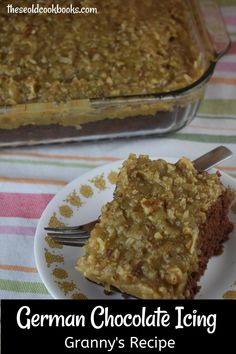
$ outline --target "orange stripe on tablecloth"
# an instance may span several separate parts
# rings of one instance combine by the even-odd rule
[[[230,171],[236,171],[236,166],[215,166],[215,168],[217,168],[221,170]]]
[[[40,153],[20,152],[0,152],[0,156],[27,156],[41,158],[63,159],[64,160],[66,159],[71,160],[100,161],[100,160],[109,161],[115,161],[119,160],[119,158],[113,157],[100,156],[100,157],[80,156],[67,155],[47,154]]]
[[[216,77],[212,77],[210,81],[211,84],[221,84],[236,85],[236,79],[234,78],[226,78]]]
[[[56,180],[38,179],[18,178],[2,177],[0,177],[0,178],[0,182],[20,183],[36,184],[49,185],[61,185],[63,186],[67,184],[67,182],[62,180]]]
[[[0,270],[7,270],[16,271],[32,273],[36,273],[38,272],[36,268],[32,267],[21,266],[15,265],[8,265],[2,264],[4,265],[0,265]]]

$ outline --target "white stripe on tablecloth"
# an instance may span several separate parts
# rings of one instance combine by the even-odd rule
[[[236,86],[224,84],[213,84],[209,83],[205,93],[205,99],[221,99],[224,94],[224,99],[235,99],[236,95]]]

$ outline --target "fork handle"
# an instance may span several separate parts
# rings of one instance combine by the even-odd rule
[[[196,169],[202,171],[207,170],[219,163],[231,157],[233,154],[231,150],[224,146],[220,146],[216,148],[201,156],[195,160],[194,159],[193,163]]]

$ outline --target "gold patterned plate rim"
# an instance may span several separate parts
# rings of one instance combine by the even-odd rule
[[[100,166],[80,176],[68,184],[58,193],[54,197],[50,202],[44,211],[39,221],[36,232],[34,246],[34,250],[36,265],[40,276],[49,293],[55,298],[60,299],[120,299],[124,298],[122,294],[114,292],[108,295],[102,286],[90,282],[75,270],[76,261],[83,252],[81,248],[64,246],[59,247],[48,238],[44,230],[45,226],[69,225],[69,226],[87,223],[96,219],[100,214],[101,207],[107,202],[111,200],[114,191],[116,175],[123,161],[122,160]],[[225,244],[223,255],[211,258],[206,271],[200,282],[201,289],[195,298],[210,299],[221,299],[227,292],[235,293],[236,287],[236,229],[233,234]],[[236,180],[224,173],[222,173],[222,182],[236,191]],[[236,225],[236,210],[230,211],[230,218]],[[158,157],[164,159],[171,163],[176,162],[177,158]]]

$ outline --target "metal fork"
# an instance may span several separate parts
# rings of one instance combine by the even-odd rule
[[[95,225],[98,221],[99,220],[96,220],[89,223],[77,226],[73,226],[57,227],[44,227],[45,231],[47,231],[47,235],[53,238],[54,241],[60,244],[69,246],[73,246],[82,247],[85,243],[85,241],[89,238],[90,234],[90,232]]]
[[[53,227],[45,227],[45,231],[47,231],[47,235],[53,238],[54,241],[60,244],[70,246],[75,246],[80,247],[84,245],[86,240],[89,238],[90,232],[95,225],[99,221],[96,220],[89,223],[81,225],[75,226],[68,226],[55,228]],[[223,146],[220,146],[216,148],[201,156],[192,162],[197,170],[202,171],[207,170],[219,163],[231,157],[233,153],[229,149]]]

